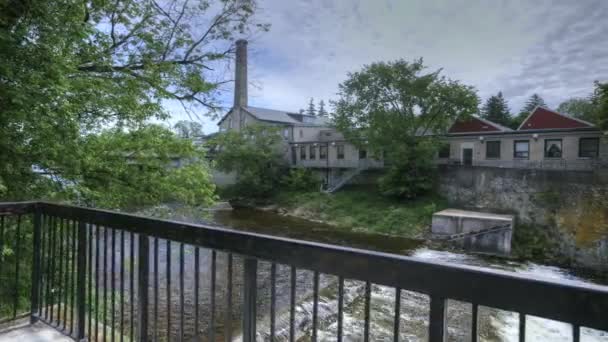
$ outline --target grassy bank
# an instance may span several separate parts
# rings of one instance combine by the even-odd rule
[[[428,231],[433,213],[446,207],[446,201],[437,196],[431,196],[408,201],[385,197],[369,189],[357,188],[352,187],[333,194],[327,194],[316,192],[299,193],[291,192],[283,192],[274,197],[274,202],[282,208],[286,209],[288,214],[308,219],[323,221],[343,229],[397,235],[407,237],[420,237]]]

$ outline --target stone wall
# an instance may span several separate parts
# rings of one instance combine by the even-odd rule
[[[533,226],[540,227],[559,240],[559,253],[566,259],[587,267],[608,269],[608,170],[603,170],[598,172],[506,169],[501,168],[446,166],[440,169],[439,192],[447,198],[451,205],[463,209],[471,209],[499,213],[507,213],[516,215],[517,219],[515,230]]]

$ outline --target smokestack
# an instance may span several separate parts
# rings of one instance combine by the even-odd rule
[[[236,53],[235,76],[234,106],[235,107],[245,107],[248,105],[247,82],[247,40],[241,39],[236,41]]]

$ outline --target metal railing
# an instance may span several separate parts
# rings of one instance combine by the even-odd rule
[[[581,327],[608,331],[608,289],[602,286],[582,285],[535,279],[506,272],[423,261],[409,257],[243,232],[218,227],[162,220],[102,210],[40,202],[35,203],[0,203],[3,231],[0,237],[0,250],[6,247],[8,220],[17,239],[12,239],[12,249],[32,252],[8,259],[5,254],[0,265],[17,270],[2,279],[14,295],[27,289],[31,322],[42,321],[80,340],[200,340],[216,341],[220,333],[227,342],[240,333],[244,341],[255,341],[257,333],[266,328],[271,341],[275,340],[277,323],[277,268],[288,269],[289,295],[289,340],[294,341],[298,335],[295,319],[297,269],[313,271],[311,340],[316,341],[319,318],[320,275],[332,275],[338,278],[337,303],[337,341],[343,338],[344,287],[345,279],[365,282],[363,341],[370,341],[371,284],[395,287],[394,318],[394,341],[400,340],[401,291],[417,291],[430,297],[428,337],[430,341],[443,341],[447,333],[447,299],[472,303],[471,337],[474,342],[477,338],[477,315],[480,305],[519,313],[520,340],[525,340],[526,315],[531,315],[573,324],[573,341],[579,341]],[[270,262],[270,294],[257,292],[257,283],[260,262]],[[23,306],[13,300],[8,320],[19,318]],[[216,298],[217,291],[222,291],[226,311],[220,318]],[[257,320],[260,314],[270,314],[269,327],[262,327]],[[269,296],[270,304],[267,313],[262,313],[261,296]],[[217,278],[219,266],[225,272],[221,282]],[[219,253],[225,256],[223,264],[218,263]],[[238,281],[241,291],[234,291]],[[26,264],[31,271],[25,274]]]

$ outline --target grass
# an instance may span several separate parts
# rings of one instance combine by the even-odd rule
[[[276,196],[275,200],[278,205],[287,209],[290,214],[305,218],[323,221],[341,228],[351,230],[396,235],[407,237],[419,237],[428,231],[431,221],[432,214],[447,207],[446,201],[437,195],[424,197],[413,200],[401,200],[383,196],[375,191],[366,188],[350,187],[333,194],[327,194],[316,192],[299,193],[289,192],[283,192]]]

